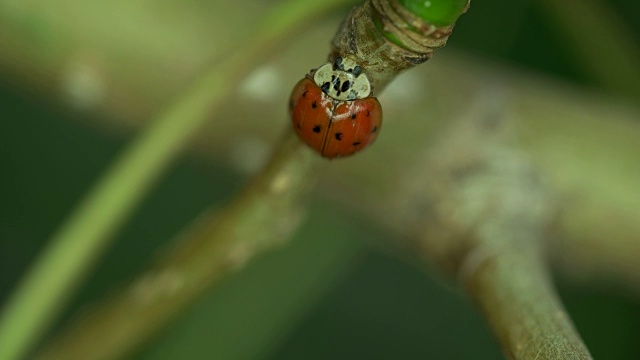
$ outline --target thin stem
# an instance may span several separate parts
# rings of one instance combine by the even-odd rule
[[[141,274],[127,287],[113,296],[94,306],[92,310],[76,320],[38,355],[37,359],[81,359],[90,354],[92,359],[109,359],[120,358],[153,335],[177,313],[202,293],[227,275],[240,269],[255,255],[287,240],[302,218],[300,199],[312,185],[308,177],[315,162],[315,154],[304,147],[293,132],[287,131],[287,136],[283,140],[268,165],[224,211],[210,211],[199,218],[187,232],[173,240],[174,247],[150,269]]]
[[[361,6],[355,7],[343,22],[332,42],[332,52],[329,57],[330,61],[348,54],[355,56],[357,62],[368,76],[374,94],[379,94],[385,86],[403,71],[416,66],[430,59],[435,49],[444,47],[453,29],[456,21],[468,8],[469,0],[432,0],[429,7],[415,6],[414,2],[401,3],[397,0],[369,0]],[[434,22],[427,20],[427,18],[437,20]],[[404,7],[411,4],[411,8]],[[433,9],[439,10],[433,13]]]
[[[529,247],[491,255],[485,258],[464,281],[467,290],[483,312],[492,329],[500,341],[508,359],[591,359],[589,352],[576,331],[566,311],[562,305],[552,285],[548,271],[548,265],[535,247]]]
[[[575,330],[550,281],[545,253],[546,245],[544,235],[554,220],[557,211],[553,192],[540,177],[538,170],[525,154],[512,145],[513,128],[509,119],[497,118],[493,106],[479,105],[471,115],[459,121],[439,145],[432,149],[431,165],[427,169],[428,178],[419,183],[429,199],[427,209],[414,215],[417,228],[423,227],[417,235],[416,245],[423,257],[438,264],[442,270],[461,281],[485,315],[493,331],[501,342],[506,356],[511,359],[533,360],[542,358],[591,359],[588,350]]]
[[[290,0],[282,3],[266,15],[256,34],[247,44],[253,44],[230,55],[224,62],[211,67],[189,91],[153,121],[149,127],[114,163],[53,236],[46,247],[6,305],[0,318],[0,360],[9,360],[21,358],[46,329],[63,306],[66,300],[108,243],[112,236],[140,202],[151,187],[191,138],[209,119],[208,115],[217,110],[232,93],[230,91],[248,69],[260,61],[275,43],[319,13],[349,2],[342,0],[336,0],[311,3],[299,0]]]
[[[454,23],[460,15],[469,4],[469,0],[426,0],[396,0],[408,10],[415,15],[428,22],[438,26],[445,26]]]

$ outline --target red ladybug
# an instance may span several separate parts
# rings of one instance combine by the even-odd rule
[[[290,113],[294,128],[300,138],[324,157],[331,159],[335,157],[347,156],[359,151],[375,140],[380,130],[382,119],[382,111],[381,106],[377,98],[371,96],[371,87],[367,77],[351,57],[338,57],[334,62],[325,64],[313,73],[313,78],[307,77],[303,78],[294,88],[290,98]]]

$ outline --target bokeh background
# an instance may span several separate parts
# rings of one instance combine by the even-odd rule
[[[107,4],[68,0],[57,2],[0,0],[0,303],[4,302],[45,242],[110,163],[143,126],[146,119],[182,91],[206,64],[224,57],[226,49],[240,46],[261,12],[277,1],[243,1],[139,2],[114,1]],[[132,358],[141,359],[494,359],[502,357],[499,347],[466,296],[438,274],[404,260],[385,245],[397,241],[393,232],[319,193],[312,198],[307,218],[291,242],[260,256],[199,301]],[[57,325],[57,329],[78,309],[112,291],[147,264],[155,252],[207,207],[227,204],[265,160],[264,155],[286,124],[285,99],[296,78],[324,61],[330,40],[346,8],[307,25],[239,86],[236,99],[226,107],[219,122],[231,123],[203,134],[154,189],[120,232]],[[582,17],[578,1],[572,14],[559,13],[543,1],[472,0],[472,8],[460,20],[448,46],[438,52],[432,62],[461,58],[474,59],[508,73],[523,73],[598,96],[608,96],[633,104],[636,93],[604,84],[583,59],[584,54],[559,19],[563,16]],[[635,359],[640,353],[640,300],[627,292],[558,277],[561,295],[576,325],[596,359]],[[598,1],[586,1],[605,6],[637,47],[640,42],[640,3],[632,0]],[[394,108],[420,109],[420,94],[410,75],[381,98],[393,104],[385,115],[393,118]],[[237,125],[245,119],[258,116],[265,109],[276,120],[257,129]],[[376,158],[375,147],[362,156]],[[111,81],[120,93],[109,93]],[[211,16],[193,18],[194,12]],[[606,52],[600,59],[617,56]],[[598,46],[604,39],[591,39]]]

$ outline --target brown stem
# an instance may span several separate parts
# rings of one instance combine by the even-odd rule
[[[508,357],[512,359],[590,359],[589,352],[572,325],[550,282],[548,266],[543,251],[546,247],[545,236],[557,214],[555,197],[528,158],[509,142],[513,135],[507,120],[491,115],[482,119],[471,116],[460,121],[438,146],[433,147],[427,179],[413,183],[425,191],[429,200],[422,205],[422,212],[414,214],[414,228],[423,230],[416,234],[418,251],[424,258],[440,265],[440,269],[459,279],[482,310]]]
[[[536,247],[523,248],[502,253],[494,253],[482,259],[466,277],[464,283],[469,293],[481,309],[494,332],[500,341],[508,359],[591,359],[589,352],[574,328],[551,283],[547,265]]]
[[[255,255],[269,248],[282,244],[296,227],[302,216],[300,200],[310,187],[309,175],[316,156],[301,145],[296,136],[288,131],[286,137],[268,165],[249,185],[241,195],[221,213],[207,212],[191,228],[172,242],[175,246],[151,268],[142,274],[120,292],[93,306],[91,310],[79,316],[71,325],[41,351],[36,359],[86,359],[88,355],[93,359],[112,359],[121,357],[153,335],[183,308],[194,301],[205,289],[209,288],[231,273],[238,270]]]

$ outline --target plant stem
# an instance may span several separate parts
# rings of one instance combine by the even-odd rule
[[[313,184],[308,177],[315,162],[315,154],[304,147],[295,134],[288,130],[286,136],[267,166],[223,212],[209,211],[198,219],[188,231],[172,241],[173,248],[150,269],[141,274],[125,289],[97,304],[63,332],[38,355],[37,359],[83,359],[90,355],[91,359],[110,359],[121,358],[158,331],[176,314],[200,295],[227,275],[242,268],[256,254],[286,241],[303,217],[301,198]]]
[[[148,129],[119,157],[53,236],[6,305],[0,317],[0,360],[12,360],[23,357],[55,318],[74,289],[108,244],[113,235],[172,161],[209,118],[232,94],[231,90],[248,70],[262,59],[278,41],[317,14],[348,2],[343,0],[336,0],[310,3],[298,0],[290,0],[282,3],[265,16],[254,37],[247,42],[252,45],[232,53],[222,63],[212,66],[192,88],[152,122]]]
[[[537,169],[524,154],[511,144],[513,133],[509,119],[498,118],[491,106],[479,105],[471,115],[458,121],[440,143],[432,149],[430,165],[426,168],[429,178],[417,183],[428,199],[426,209],[413,215],[416,229],[423,228],[416,234],[418,251],[427,261],[437,263],[447,274],[458,279],[468,290],[469,295],[476,301],[502,345],[507,358],[529,360],[540,358],[591,359],[590,354],[572,324],[551,284],[546,254],[545,234],[551,227],[557,213],[554,194],[541,179]]]
[[[469,0],[431,0],[427,1],[423,0],[397,0],[399,3],[412,13],[424,20],[437,26],[446,26],[454,23],[457,19],[465,10],[469,3]]]
[[[481,309],[494,332],[500,341],[507,358],[528,360],[539,359],[591,359],[589,352],[578,334],[552,286],[547,265],[536,246],[502,253],[496,253],[484,259],[465,280],[464,284],[472,297]]]
[[[432,0],[429,7],[418,6],[413,2],[402,3],[397,0],[369,0],[361,6],[355,7],[343,22],[332,42],[332,52],[329,57],[330,63],[339,56],[354,55],[357,62],[368,76],[373,92],[378,95],[385,86],[403,71],[416,66],[430,59],[435,50],[445,45],[458,17],[468,9],[469,0]],[[427,18],[437,20],[434,22],[428,21]],[[410,9],[404,5],[411,5]],[[432,12],[433,8],[438,12]]]

